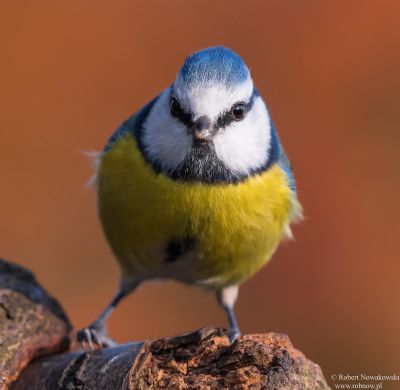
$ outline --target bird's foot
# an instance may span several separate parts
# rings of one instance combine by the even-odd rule
[[[241,334],[240,330],[237,328],[233,328],[229,330],[228,335],[230,343],[233,344],[236,340]]]
[[[81,344],[83,348],[88,349],[91,351],[95,350],[95,344],[100,348],[112,347],[118,344],[108,336],[105,326],[101,323],[95,321],[95,322],[77,332],[77,341]]]

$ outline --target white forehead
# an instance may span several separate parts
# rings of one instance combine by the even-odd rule
[[[223,112],[230,109],[233,104],[240,101],[248,102],[252,96],[253,90],[253,82],[250,77],[244,82],[231,87],[226,86],[218,83],[210,83],[205,84],[201,83],[188,87],[178,75],[178,77],[173,87],[174,93],[182,106],[191,112],[196,116],[201,116],[205,115],[211,119],[215,119]]]

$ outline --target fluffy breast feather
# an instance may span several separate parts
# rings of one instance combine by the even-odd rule
[[[201,284],[205,281],[212,281],[212,287],[239,283],[251,276],[269,260],[288,228],[290,222],[302,213],[295,194],[290,188],[288,178],[284,170],[277,163],[263,173],[237,184],[188,183],[175,181],[161,174],[156,174],[143,159],[134,139],[127,134],[101,155],[97,178],[100,217],[107,237],[120,263],[124,273],[143,279],[154,278],[173,278],[184,282]],[[165,261],[168,243],[173,240],[189,238],[196,241],[196,255],[175,264]]]

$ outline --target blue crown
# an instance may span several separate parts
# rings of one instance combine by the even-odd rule
[[[215,83],[225,86],[227,88],[231,88],[246,81],[250,77],[250,72],[240,56],[230,49],[220,46],[205,49],[197,52],[187,57],[179,73],[179,77],[185,83],[192,85]]]

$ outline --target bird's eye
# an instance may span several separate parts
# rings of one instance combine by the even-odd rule
[[[179,114],[181,110],[181,108],[176,98],[172,98],[170,102],[170,111],[172,116],[175,117],[179,116]]]
[[[243,119],[246,115],[247,109],[246,105],[243,103],[236,103],[231,109],[231,114],[233,118],[235,121],[239,121]]]

